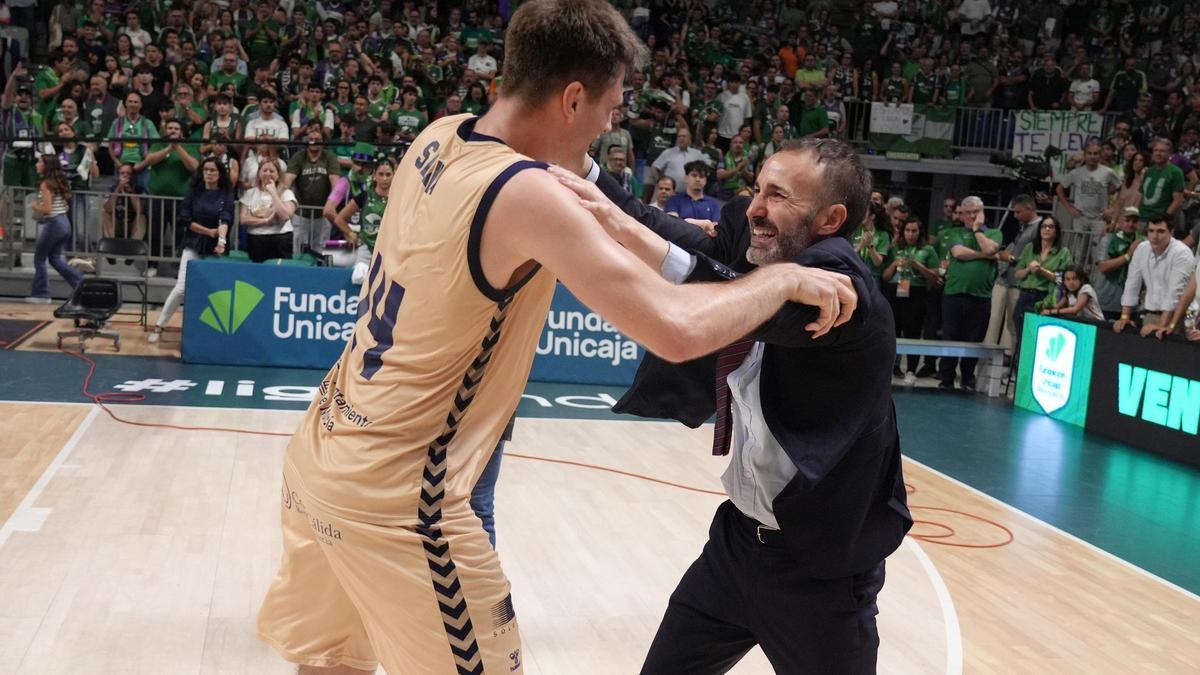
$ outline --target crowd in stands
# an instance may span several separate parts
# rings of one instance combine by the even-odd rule
[[[758,168],[786,139],[843,136],[863,119],[856,102],[878,101],[993,109],[1092,110],[1116,116],[1109,135],[1076,159],[1058,191],[1072,222],[1041,218],[1020,199],[1009,205],[1022,225],[1014,239],[974,225],[979,199],[964,198],[940,218],[923,219],[895,199],[873,211],[855,243],[895,298],[901,334],[999,340],[1013,308],[1107,316],[1151,326],[1189,332],[1177,306],[1196,283],[1161,280],[1159,222],[1167,227],[1172,269],[1195,249],[1200,221],[1196,163],[1200,158],[1200,44],[1193,39],[1200,22],[1200,3],[1162,0],[883,0],[858,4],[825,0],[617,0],[618,5],[652,51],[645,71],[629,73],[623,103],[591,150],[599,164],[652,205],[711,225],[723,201],[750,189]],[[449,115],[486,112],[503,84],[504,14],[518,3],[387,0],[61,0],[50,7],[10,2],[9,22],[29,29],[29,43],[49,48],[36,58],[13,39],[0,40],[5,186],[38,188],[41,138],[48,138],[73,191],[101,190],[106,198],[98,215],[75,205],[72,220],[99,221],[102,234],[152,239],[159,255],[207,255],[235,248],[256,262],[324,252],[328,240],[344,240],[359,260],[370,250],[385,196],[378,189],[415,136],[433,120]],[[1062,231],[1083,222],[1101,241],[1082,261],[1062,253]],[[43,260],[68,246],[65,237]]]

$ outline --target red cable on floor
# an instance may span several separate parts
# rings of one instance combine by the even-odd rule
[[[59,348],[60,351],[86,363],[89,369],[82,386],[82,394],[91,400],[115,421],[127,425],[149,428],[160,428],[184,431],[208,431],[278,437],[292,437],[291,432],[271,432],[234,428],[199,426],[187,426],[162,423],[151,423],[129,420],[116,415],[105,403],[129,404],[144,401],[144,394],[129,392],[104,392],[94,394],[90,392],[91,381],[96,369],[96,363],[85,355]],[[909,510],[938,511],[960,515],[995,527],[1006,533],[1007,537],[1003,542],[988,544],[971,544],[942,541],[956,535],[956,530],[940,522],[914,519],[914,525],[928,525],[945,529],[947,534],[926,534],[910,532],[908,536],[918,540],[952,547],[985,549],[1002,547],[1012,542],[1015,537],[1010,529],[999,523],[974,514],[947,508],[909,504]],[[697,493],[725,497],[726,493],[681,484],[633,472],[582,462],[537,456],[506,451],[508,457],[572,466],[616,474]],[[916,494],[916,487],[905,483],[906,494]]]

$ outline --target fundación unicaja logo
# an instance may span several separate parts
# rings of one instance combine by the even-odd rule
[[[235,281],[233,289],[213,292],[208,295],[208,306],[204,308],[200,316],[200,321],[220,333],[227,335],[234,335],[265,296],[257,287],[242,281]]]
[[[1048,415],[1065,407],[1070,399],[1075,358],[1076,335],[1064,326],[1049,324],[1040,326],[1037,331],[1035,357],[1031,379],[1031,386],[1033,397]]]

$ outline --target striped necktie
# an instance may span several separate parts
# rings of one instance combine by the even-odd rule
[[[718,354],[715,375],[716,399],[717,416],[713,444],[713,455],[727,455],[730,449],[732,429],[731,391],[727,379],[728,375],[738,369],[755,344],[753,340],[739,340],[724,348]]]

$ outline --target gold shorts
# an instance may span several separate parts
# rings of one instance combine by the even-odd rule
[[[437,508],[423,509],[419,522],[410,527],[388,527],[346,520],[319,509],[306,494],[291,464],[285,462],[282,513],[284,551],[280,568],[259,612],[257,634],[290,662],[319,667],[345,666],[372,671],[381,663],[390,675],[405,675],[411,673],[462,674],[523,672],[520,639],[508,583],[486,533],[464,498],[435,504]]]

